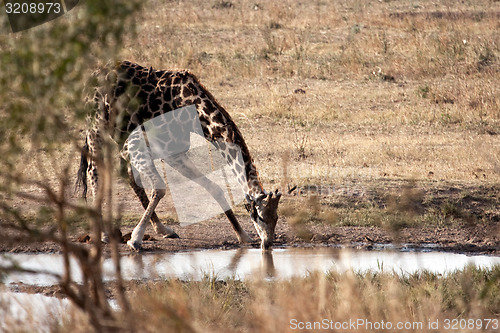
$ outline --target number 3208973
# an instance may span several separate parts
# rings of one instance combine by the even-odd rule
[[[444,319],[444,330],[454,330],[475,329],[490,329],[497,330],[499,327],[499,320],[497,319]]]
[[[5,3],[6,13],[9,14],[32,14],[55,13],[60,13],[62,9],[61,7],[61,3],[54,3],[50,2],[42,3],[19,3]]]

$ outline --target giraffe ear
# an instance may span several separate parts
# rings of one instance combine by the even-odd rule
[[[282,193],[277,190],[279,189],[276,189],[275,192],[275,198],[274,200],[278,202],[280,199],[282,195]]]
[[[265,192],[261,194],[255,198],[255,202],[260,202],[266,198],[267,196],[266,192]]]
[[[254,201],[252,197],[248,194],[247,195],[246,193],[245,198],[248,204],[250,204]]]

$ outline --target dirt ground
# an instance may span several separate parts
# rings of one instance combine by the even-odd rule
[[[500,255],[500,212],[495,208],[499,190],[494,187],[459,188],[447,185],[432,186],[423,183],[422,188],[406,190],[401,184],[385,183],[382,190],[364,185],[344,187],[337,187],[335,191],[327,195],[311,196],[303,189],[299,189],[295,195],[286,195],[282,200],[279,220],[277,224],[274,247],[310,247],[341,246],[371,250],[378,244],[392,243],[396,245],[410,244],[415,248],[432,246],[436,250],[475,254]],[[243,227],[255,241],[251,244],[239,244],[228,220],[223,214],[207,221],[183,226],[174,223],[170,225],[181,237],[176,239],[166,238],[155,234],[152,227],[148,225],[141,252],[179,251],[209,249],[231,249],[243,246],[258,248],[260,244],[258,236],[245,210],[240,207],[235,210],[236,215]],[[57,244],[49,242],[39,243],[24,241],[23,236],[14,232],[3,230],[0,245],[0,252],[58,252],[62,249]],[[125,188],[120,186],[117,195],[117,202],[137,214],[127,217],[120,229],[123,236],[120,251],[126,253],[130,251],[125,242],[140,217],[137,213],[143,211],[138,202]],[[82,227],[77,227],[70,232],[70,240],[83,246],[90,246],[90,234]],[[377,219],[393,218],[399,214],[407,214],[400,218],[408,220],[407,225],[377,224]],[[444,219],[440,224],[426,224],[415,220],[431,213],[430,219]],[[159,206],[157,210],[161,219],[172,209],[167,200],[165,204]],[[341,216],[330,222],[313,217],[323,216],[327,211]],[[316,212],[308,211],[312,198],[316,198],[319,205]],[[297,223],[297,218],[305,211],[310,216],[301,224]],[[347,225],[346,220],[349,215],[359,225]],[[396,196],[390,189],[391,185],[400,189]],[[391,204],[407,210],[394,212]],[[365,226],[357,220],[367,219]]]
[[[367,249],[372,249],[374,244],[409,244],[416,248],[432,245],[437,250],[474,254],[485,254],[500,255],[500,238],[498,234],[498,226],[494,224],[487,226],[454,227],[438,228],[404,228],[395,233],[391,232],[379,227],[367,227],[345,226],[335,227],[324,225],[315,225],[310,228],[313,234],[310,240],[304,239],[296,235],[292,228],[280,219],[276,232],[274,247],[301,247],[342,246]],[[245,221],[241,223],[254,240],[254,244],[240,245],[229,223],[222,218],[184,227],[174,227],[180,238],[176,239],[165,239],[148,229],[143,242],[143,252],[154,252],[210,249],[231,249],[246,246],[255,248],[259,247],[258,237],[250,222]],[[61,251],[60,247],[54,243],[24,243],[20,241],[14,245],[4,241],[0,245],[0,252],[24,252],[51,253]],[[72,241],[84,244],[90,241],[82,239],[89,234],[84,232],[77,236],[71,237]],[[121,230],[124,235],[132,231],[133,227],[123,227]],[[125,252],[129,251],[127,244],[121,243],[121,251]]]
[[[125,40],[123,58],[157,68],[190,68],[228,111],[244,135],[267,189],[282,187],[281,182],[308,186],[325,183],[330,194],[317,193],[320,207],[317,212],[308,211],[307,192],[283,200],[274,246],[341,246],[371,248],[374,243],[411,243],[418,247],[432,244],[445,251],[500,254],[500,215],[497,204],[500,193],[500,161],[496,153],[499,144],[498,85],[498,2],[484,1],[451,8],[446,4],[427,1],[417,7],[403,2],[378,1],[364,5],[341,2],[321,2],[317,8],[300,1],[276,2],[257,6],[251,1],[234,2],[227,8],[204,1],[164,5],[153,1],[145,8],[138,35]],[[149,228],[143,246],[145,252],[240,247],[226,217],[220,216],[205,222],[187,226],[173,225],[180,239],[164,239]],[[64,170],[68,160],[77,169],[79,159],[73,146],[69,145],[48,159],[39,148],[22,168],[29,178],[40,173],[39,160],[54,161],[54,170]],[[0,230],[0,252],[59,252],[57,244],[27,242],[11,231]],[[126,185],[118,184],[116,202],[128,216],[121,229],[122,234],[130,233],[144,211]],[[258,238],[245,210],[240,208],[235,212],[246,230],[256,242],[247,246],[258,247]],[[12,208],[23,210],[37,204],[21,198],[12,203]],[[88,233],[81,227],[71,232],[71,241],[84,240]],[[45,198],[40,189],[22,189],[28,194]],[[171,210],[160,208],[157,214],[171,214]],[[376,184],[355,183],[366,178]],[[160,29],[156,22],[171,22]],[[187,36],[193,43],[179,43]],[[286,165],[288,180],[282,179]],[[125,243],[120,251],[129,251]]]
[[[430,246],[437,250],[476,254],[500,255],[500,211],[496,208],[500,190],[496,185],[431,180],[414,182],[390,179],[378,179],[371,182],[347,182],[329,187],[299,187],[292,193],[284,193],[279,206],[279,218],[276,229],[274,247],[305,247],[338,246],[372,249],[374,244],[410,244],[416,248]],[[239,204],[233,211],[244,228],[255,241],[251,244],[240,245],[227,218],[222,214],[203,222],[183,226],[175,222],[175,211],[171,196],[167,195],[159,204],[156,211],[161,220],[174,229],[180,238],[175,239],[165,238],[156,234],[151,226],[147,226],[142,252],[180,251],[208,249],[229,249],[245,246],[257,248],[261,245],[259,238],[246,210]],[[124,238],[119,250],[125,253],[130,251],[125,243],[144,210],[125,181],[118,179],[114,191],[114,204],[122,214],[120,231]],[[40,243],[25,240],[25,236],[5,229],[0,231],[0,252],[58,252],[62,249],[56,244],[48,242]],[[70,241],[90,247],[90,235],[83,222],[69,230]],[[18,206],[29,207],[29,202],[20,201]]]

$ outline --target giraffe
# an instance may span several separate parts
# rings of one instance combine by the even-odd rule
[[[166,194],[165,185],[154,164],[152,156],[130,159],[130,147],[135,144],[130,134],[148,120],[191,105],[195,107],[205,139],[220,149],[232,171],[239,181],[246,198],[246,208],[261,240],[261,249],[266,250],[272,246],[276,224],[278,219],[277,210],[281,194],[278,190],[274,192],[266,192],[261,184],[256,167],[241,133],[229,114],[199,81],[196,76],[186,70],[179,71],[157,70],[126,61],[96,72],[94,76],[100,81],[94,91],[93,101],[96,112],[90,119],[91,123],[85,135],[85,143],[82,149],[77,185],[83,187],[83,198],[87,193],[87,182],[89,178],[92,192],[95,198],[98,185],[98,171],[103,135],[109,135],[121,148],[121,156],[126,165],[130,185],[139,199],[145,211],[132,233],[131,239],[127,243],[132,250],[140,250],[147,223],[151,223],[155,231],[165,237],[175,238],[179,237],[174,230],[161,223],[155,212],[158,203]],[[232,210],[223,197],[219,195],[221,189],[205,177],[183,152],[189,147],[189,139],[184,138],[186,133],[172,135],[168,123],[161,130],[167,132],[165,145],[179,144],[187,146],[167,162],[186,177],[197,180],[218,203],[223,209],[233,228],[240,243],[248,243],[253,241],[240,225]],[[137,183],[133,173],[133,167],[142,170],[153,186],[150,199],[146,194],[145,189]],[[236,158],[235,150],[239,151],[241,158]]]

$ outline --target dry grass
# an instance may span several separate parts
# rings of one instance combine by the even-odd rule
[[[250,1],[228,2],[212,1],[183,3],[150,1],[146,6],[138,37],[127,44],[122,57],[161,68],[190,68],[228,109],[241,127],[266,183],[278,183],[282,173],[279,151],[290,150],[290,182],[302,184],[335,183],[349,178],[377,180],[382,177],[423,180],[431,174],[433,179],[467,182],[497,182],[497,154],[500,108],[499,72],[500,42],[498,34],[500,11],[499,2],[486,0],[467,4],[437,3],[425,1],[414,4],[396,1],[372,2],[317,2],[305,4],[298,1],[256,3]],[[476,177],[479,169],[486,179]]]
[[[391,332],[447,332],[446,319],[467,325],[461,332],[497,332],[492,321],[486,329],[487,319],[497,319],[500,308],[499,288],[496,282],[500,274],[499,268],[481,269],[467,267],[462,270],[441,276],[428,272],[421,272],[408,275],[400,275],[394,272],[339,273],[333,272],[327,274],[315,272],[304,278],[294,278],[283,281],[268,281],[258,280],[243,282],[231,279],[223,281],[207,277],[199,282],[186,282],[175,280],[148,282],[131,282],[128,287],[133,313],[122,321],[129,330],[138,329],[145,332],[169,331],[176,332],[291,332],[308,330],[298,329],[296,325],[318,322],[336,331],[373,332],[369,325],[392,324]],[[72,313],[59,324],[53,323],[53,331],[87,332],[92,330],[77,313]],[[359,325],[342,330],[335,326],[345,322]],[[28,323],[19,324],[17,331],[21,333]],[[437,322],[438,326],[431,330],[428,322]],[[404,329],[397,329],[398,322],[408,326]]]
[[[417,3],[394,1],[364,2],[317,1],[307,4],[292,0],[261,3],[246,0],[237,2],[209,1],[176,2],[148,1],[138,21],[138,35],[128,41],[119,57],[159,68],[190,68],[227,109],[242,131],[253,155],[266,189],[288,185],[348,186],[351,181],[370,183],[387,180],[450,182],[459,186],[496,184],[500,181],[498,148],[500,128],[500,38],[497,32],[500,25],[500,2],[489,0],[462,3],[421,1]],[[25,171],[31,175],[37,173],[44,152],[34,152],[41,157],[27,160]],[[77,161],[78,156],[69,153],[74,147],[61,149],[61,161],[67,156]],[[287,176],[283,174],[283,154],[289,156],[286,160]],[[50,170],[39,177],[45,181]],[[127,186],[119,184],[120,193]]]
[[[443,278],[427,272],[402,277],[390,272],[358,274],[350,272],[341,274],[337,273],[324,274],[320,273],[313,273],[307,278],[295,278],[288,281],[274,282],[257,281],[251,282],[205,280],[201,282],[181,283],[177,282],[157,283],[148,288],[139,287],[135,289],[136,305],[145,315],[145,331],[154,331],[158,327],[177,328],[175,324],[162,317],[158,310],[158,306],[169,307],[194,328],[201,331],[226,332],[244,331],[265,332],[285,332],[294,331],[290,320],[295,319],[300,322],[313,322],[325,319],[342,322],[351,320],[362,319],[373,322],[391,322],[395,325],[399,322],[423,322],[423,329],[398,330],[408,332],[427,332],[427,322],[439,319],[442,328],[443,319],[487,317],[493,318],[500,309],[500,300],[497,294],[497,287],[490,285],[490,281],[499,274],[498,270],[478,270],[472,267]],[[372,330],[359,327],[351,331],[363,332]]]
[[[243,132],[266,189],[297,185],[306,192],[312,187],[334,190],[319,196],[321,217],[312,212],[300,212],[301,200],[291,196],[289,205],[282,205],[281,214],[291,218],[286,222],[317,221],[345,225],[392,225],[394,218],[409,220],[401,211],[388,209],[391,200],[368,200],[361,205],[339,206],[336,201],[352,203],[351,197],[375,190],[381,198],[387,198],[389,192],[398,192],[400,188],[387,188],[387,183],[420,188],[430,195],[442,187],[475,188],[490,188],[493,196],[500,180],[498,147],[500,143],[500,38],[497,32],[500,25],[500,2],[490,0],[462,3],[421,1],[417,4],[397,1],[364,2],[319,1],[306,4],[294,0],[257,3],[250,1],[212,1],[175,2],[148,1],[138,21],[138,35],[127,41],[120,57],[158,68],[189,68],[225,106]],[[63,168],[68,159],[74,160],[74,174],[79,163],[75,147],[62,144],[55,158],[47,158],[45,152],[36,150],[27,141],[24,173],[51,184],[58,184],[51,171]],[[114,186],[116,202],[126,220],[136,220],[142,211],[125,181],[117,181]],[[441,206],[431,206],[406,225],[446,225]],[[174,215],[167,197],[158,209],[160,214]],[[33,211],[38,209],[20,201],[12,204]],[[23,192],[32,193],[37,188],[22,188]]]

